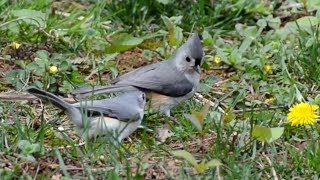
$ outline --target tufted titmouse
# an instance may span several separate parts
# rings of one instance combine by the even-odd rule
[[[147,96],[150,101],[151,108],[158,110],[170,118],[170,109],[176,105],[188,99],[194,95],[197,89],[200,79],[200,67],[204,53],[199,34],[194,33],[175,53],[170,59],[153,64],[142,67],[127,73],[111,81],[111,85],[89,88],[83,88],[77,89],[71,93],[79,98],[86,96],[103,93],[107,93],[119,91],[126,91],[138,89],[146,92]]]
[[[75,124],[81,135],[86,135],[87,132],[89,139],[97,135],[102,134],[106,135],[112,134],[113,137],[118,139],[119,143],[123,139],[127,137],[136,130],[141,123],[143,117],[144,111],[144,107],[146,100],[145,93],[140,91],[134,91],[125,93],[117,97],[109,99],[89,101],[72,104],[66,102],[57,96],[48,92],[35,88],[28,88],[27,91],[41,99],[51,102],[55,106],[66,112],[69,117],[73,122]]]

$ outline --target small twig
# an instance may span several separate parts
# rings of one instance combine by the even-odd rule
[[[263,164],[261,159],[258,159],[260,160],[255,162],[258,164],[258,165],[260,169],[261,170],[265,168]],[[266,173],[265,173],[268,179],[272,178],[271,177],[267,171]]]
[[[0,101],[25,101],[25,100],[29,101],[33,101],[38,99],[40,99],[35,96],[31,94],[14,93],[0,93]],[[66,101],[67,102],[72,103],[76,102],[71,98],[64,98],[62,99]]]
[[[303,3],[291,3],[293,4],[284,5],[279,7],[280,10],[287,10],[293,8],[302,8],[303,7]]]
[[[262,154],[265,158],[271,167],[271,169],[273,177],[274,180],[278,180],[278,177],[274,168],[272,165],[272,163],[269,157],[265,155],[264,151]]]
[[[254,111],[267,110],[271,110],[283,108],[285,107],[277,106],[272,106],[274,107],[262,108],[258,108],[244,109],[234,110],[231,112],[236,113],[249,112]]]
[[[217,166],[216,171],[216,175],[218,180],[222,180],[222,178],[220,172],[220,166]]]
[[[23,85],[24,84],[22,88],[20,89],[23,89],[28,86],[28,83],[30,79],[30,74],[28,72],[28,78],[27,76],[26,81],[23,81]]]
[[[210,106],[215,107],[216,107],[216,105],[218,109],[221,113],[225,113],[225,112],[222,108],[218,106],[217,105],[217,104],[205,98],[199,93],[195,93],[196,99],[197,97],[196,101],[203,104],[206,103],[210,103]]]
[[[98,73],[98,71],[99,70],[95,69],[92,71],[91,72],[85,79],[86,81],[90,79],[92,76]]]
[[[217,82],[213,85],[218,86],[220,85],[228,82],[229,81],[231,80],[229,79],[225,79],[227,80],[224,80]]]
[[[55,12],[57,13],[55,14],[60,15],[64,17],[68,17],[72,14],[66,12],[58,11]],[[86,17],[82,16],[80,16],[76,19],[80,21],[84,19]]]
[[[36,96],[29,94],[24,94],[8,93],[0,93],[0,101],[21,101],[25,100],[32,101],[38,99]]]
[[[73,146],[69,145],[65,146],[66,147],[62,146],[57,149],[60,150],[61,150],[73,148]],[[85,142],[82,142],[76,145],[74,146],[80,147],[85,145]],[[54,149],[55,148],[46,147],[47,149],[47,151],[53,151]]]
[[[168,174],[167,170],[162,166],[164,165],[159,165],[160,168],[164,173],[166,176]]]
[[[219,67],[213,67],[209,69],[211,70],[225,70],[230,69],[230,66],[221,66]]]
[[[40,168],[40,164],[37,165],[36,173],[34,177],[34,180],[35,180],[39,172]]]
[[[98,168],[92,168],[91,170],[92,172],[96,172],[103,171],[104,172],[109,171],[115,169],[115,167],[102,167]]]

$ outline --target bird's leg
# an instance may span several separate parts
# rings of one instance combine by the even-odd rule
[[[153,132],[153,130],[149,128],[145,127],[147,126],[139,125],[138,128],[140,129],[144,129],[148,132]]]
[[[164,112],[165,116],[175,123],[175,125],[181,126],[179,125],[181,125],[179,121],[174,117],[173,118],[170,114],[170,110],[168,110]]]
[[[178,118],[173,117],[169,116],[171,117],[167,117],[173,122],[174,122],[175,125],[180,126],[181,126],[181,123],[176,119]]]

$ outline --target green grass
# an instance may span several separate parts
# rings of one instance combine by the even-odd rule
[[[204,106],[196,97],[172,109],[173,116],[178,119],[181,125],[177,126],[161,115],[146,113],[142,124],[153,132],[143,129],[139,129],[120,145],[115,145],[103,136],[91,141],[84,141],[78,137],[67,117],[48,103],[41,104],[37,101],[18,100],[0,101],[0,179],[47,179],[55,177],[102,179],[213,179],[291,179],[295,178],[318,179],[320,158],[319,141],[319,125],[300,127],[292,127],[287,121],[288,110],[293,104],[303,101],[319,104],[319,27],[319,5],[310,1],[309,6],[295,9],[290,8],[295,2],[236,1],[182,1],[178,4],[170,0],[168,5],[159,1],[129,1],[50,2],[46,0],[28,1],[19,1],[15,4],[7,0],[0,0],[0,77],[0,89],[4,92],[16,90],[19,96],[26,87],[32,85],[66,97],[74,88],[85,85],[98,84],[106,84],[111,79],[129,69],[170,57],[181,41],[176,35],[169,39],[168,33],[182,33],[185,39],[190,32],[198,31],[204,36],[205,60],[203,67],[203,76],[199,93],[213,102],[217,102],[226,113],[222,113],[215,107],[210,107],[200,130],[183,115],[200,111]],[[197,166],[172,154],[177,150],[186,150],[196,159]],[[272,128],[283,128],[283,133],[273,141],[269,142],[261,137],[269,131],[280,131]],[[158,128],[166,128],[171,130],[173,134],[160,143],[157,137]],[[219,160],[222,165],[209,167],[203,171],[197,170],[202,164],[214,159]],[[55,75],[48,71],[51,66],[58,66],[58,71]],[[20,48],[14,49],[13,42],[21,44]],[[263,135],[257,136],[257,128],[261,129]],[[219,64],[214,61],[217,56],[222,60]],[[270,72],[265,69],[268,64],[273,68]],[[274,98],[272,102],[265,101]],[[132,44],[128,46],[128,39]]]

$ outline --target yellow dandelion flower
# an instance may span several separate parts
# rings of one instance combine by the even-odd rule
[[[221,62],[221,57],[216,55],[215,57],[214,55],[214,62],[218,64]]]
[[[10,46],[15,49],[20,49],[18,48],[22,45],[16,42],[12,42]]]
[[[272,70],[272,66],[270,65],[265,65],[264,68],[267,73],[271,72]]]
[[[58,72],[58,68],[55,66],[51,66],[49,69],[49,73],[54,75],[55,74]]]
[[[296,104],[292,107],[289,109],[289,113],[287,115],[288,122],[293,126],[307,125],[311,125],[315,123],[319,117],[317,114],[317,111],[319,107],[316,105],[312,105],[306,102],[301,103],[297,104]]]

